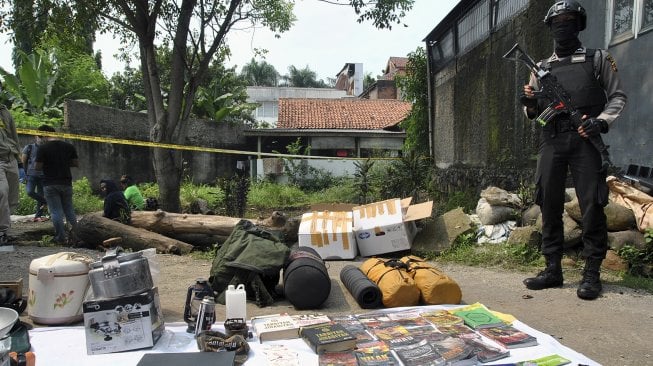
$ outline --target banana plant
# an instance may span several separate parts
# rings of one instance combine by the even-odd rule
[[[256,109],[258,105],[255,103],[242,102],[242,97],[238,98],[232,93],[227,93],[217,96],[213,95],[213,90],[209,88],[199,88],[194,102],[194,109],[199,117],[208,117],[218,122],[223,120],[226,116],[239,117],[248,117],[252,111]]]
[[[5,92],[9,94],[9,98],[13,103],[13,107],[19,107],[34,115],[38,114],[61,115],[60,101],[71,93],[69,93],[56,97],[52,95],[53,87],[57,79],[57,71],[54,65],[56,64],[53,54],[42,50],[37,50],[28,55],[24,52],[19,50],[19,55],[21,62],[16,71],[16,75],[10,73],[0,66],[0,75],[2,75]]]

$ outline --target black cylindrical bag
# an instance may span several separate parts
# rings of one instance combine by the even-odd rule
[[[347,265],[340,271],[340,277],[341,281],[355,299],[361,308],[366,309],[382,308],[382,295],[379,287],[372,281],[357,267],[353,265]]]
[[[314,309],[320,307],[330,294],[331,282],[327,269],[324,262],[318,253],[313,248],[301,246],[292,250],[286,263],[283,270],[283,287],[285,296],[290,303],[294,305],[296,309]]]

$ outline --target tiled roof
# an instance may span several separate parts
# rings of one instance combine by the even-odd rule
[[[397,100],[342,99],[298,99],[280,98],[279,100],[277,128],[306,129],[352,129],[369,130],[389,128],[395,126],[407,116],[411,109],[411,103]]]

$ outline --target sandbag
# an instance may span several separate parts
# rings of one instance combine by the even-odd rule
[[[459,286],[454,280],[444,273],[421,258],[416,256],[405,256],[400,259],[401,262],[406,264],[409,269],[408,273],[412,276],[421,294],[421,301],[426,304],[459,304],[462,298],[462,292]]]
[[[364,309],[374,309],[382,306],[382,296],[381,291],[377,285],[373,282],[357,267],[353,265],[347,265],[340,271],[340,277],[341,281],[357,302],[360,307]]]
[[[362,263],[360,269],[370,280],[378,285],[381,291],[383,304],[387,307],[392,307],[413,306],[419,304],[420,295],[420,291],[409,272],[407,265],[396,259],[371,258]]]
[[[284,266],[283,273],[283,288],[286,299],[298,309],[314,309],[319,307],[329,297],[331,286],[331,281],[324,262],[318,253],[311,247],[300,246],[292,250]]]

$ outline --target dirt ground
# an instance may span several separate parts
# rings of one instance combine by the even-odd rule
[[[568,269],[565,273],[565,285],[560,289],[551,289],[540,291],[530,291],[523,286],[522,281],[527,274],[496,269],[436,263],[438,267],[457,281],[463,290],[463,303],[482,303],[493,310],[511,314],[524,323],[554,337],[561,343],[604,365],[653,365],[653,350],[649,336],[653,325],[653,294],[613,285],[609,280],[604,281],[604,294],[596,301],[586,301],[578,299],[575,293],[579,275],[578,270]],[[183,306],[187,287],[198,277],[209,277],[211,260],[199,260],[189,256],[179,256],[158,254],[157,259],[160,272],[154,283],[159,287],[161,303],[166,322],[183,321]],[[59,247],[38,247],[36,241],[51,228],[49,223],[36,224],[30,223],[16,223],[11,234],[21,237],[13,251],[0,251],[0,281],[11,280],[22,277],[28,287],[29,266],[32,259],[64,251],[81,252],[98,259],[104,254],[95,250]],[[360,264],[353,261],[328,261],[327,265],[332,283],[330,296],[318,311],[327,314],[350,314],[368,311],[360,308],[339,279],[340,270],[347,264]],[[281,300],[269,307],[259,308],[253,303],[248,303],[247,316],[284,312],[298,313],[288,301]],[[224,306],[217,306],[218,319],[224,319]],[[21,319],[30,322],[25,312]]]

